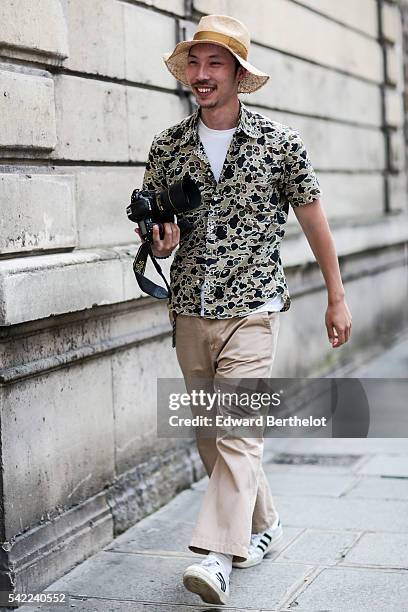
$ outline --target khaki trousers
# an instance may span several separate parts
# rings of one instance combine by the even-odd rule
[[[236,562],[247,558],[251,534],[265,530],[273,523],[277,515],[268,483],[262,465],[264,437],[226,437],[222,436],[206,437],[198,436],[196,431],[196,438],[198,451],[209,477],[209,481],[189,547],[191,551],[203,554],[213,551],[233,555]],[[191,379],[200,378],[208,381],[213,394],[215,380],[238,378],[270,378],[275,355],[280,321],[280,312],[261,312],[242,317],[234,317],[226,319],[210,319],[196,316],[178,315],[176,321],[176,352],[188,391],[191,387]]]

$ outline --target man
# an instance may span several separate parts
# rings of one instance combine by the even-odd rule
[[[163,240],[155,227],[153,251],[157,257],[168,257],[179,244],[171,269],[170,313],[176,324],[176,348],[178,360],[186,382],[195,377],[211,381],[247,378],[269,378],[273,364],[279,327],[279,313],[289,310],[291,300],[279,254],[290,203],[307,238],[322,271],[328,291],[328,304],[324,321],[332,348],[340,347],[351,335],[351,315],[347,306],[336,254],[328,223],[320,202],[321,189],[299,133],[295,130],[251,111],[240,102],[238,93],[255,91],[266,83],[269,77],[246,61],[251,37],[242,22],[227,16],[211,15],[202,18],[192,40],[179,43],[164,59],[167,67],[176,78],[191,88],[199,107],[194,114],[155,137],[150,150],[143,187],[159,192],[189,173],[201,190],[202,205],[185,216],[195,224],[194,230],[182,239],[176,224],[166,223]],[[250,567],[260,562],[282,534],[282,528],[262,466],[263,437],[197,437],[198,450],[210,478],[198,519],[189,547],[191,551],[207,555],[202,562],[189,566],[183,574],[184,585],[208,603],[225,604],[229,595],[229,578],[232,567]]]

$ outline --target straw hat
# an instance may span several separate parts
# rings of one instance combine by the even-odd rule
[[[197,43],[210,43],[219,45],[229,50],[232,54],[249,73],[239,82],[238,93],[249,93],[257,90],[267,82],[269,76],[251,65],[247,60],[250,43],[250,34],[245,25],[237,19],[224,15],[209,15],[201,18],[192,39],[178,43],[173,51],[164,55],[163,58],[167,67],[174,77],[185,85],[189,87],[185,74],[189,49]]]

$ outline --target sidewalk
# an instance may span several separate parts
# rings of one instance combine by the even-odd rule
[[[266,611],[298,611],[408,612],[408,439],[391,438],[347,439],[270,439],[265,442],[264,466],[284,528],[284,537],[260,565],[247,569],[233,569],[231,577],[231,596],[227,606],[204,605],[199,597],[185,590],[181,579],[184,568],[203,557],[189,552],[187,545],[207,482],[206,478],[184,491],[168,504],[118,537],[107,547],[49,586],[46,591],[70,593],[68,609],[77,611],[172,612],[203,610]],[[404,340],[353,374],[360,377],[408,377],[408,341]],[[65,609],[59,605],[22,606],[23,611],[57,612]]]

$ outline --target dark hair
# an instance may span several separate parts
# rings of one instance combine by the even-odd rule
[[[237,74],[239,69],[241,66],[241,65],[238,59],[234,56],[233,56],[235,60],[235,75]]]

